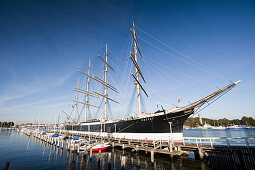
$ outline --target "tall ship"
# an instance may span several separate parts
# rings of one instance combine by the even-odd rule
[[[65,130],[75,131],[81,133],[105,136],[109,136],[130,139],[157,140],[166,140],[181,141],[183,136],[183,126],[186,119],[191,115],[202,109],[205,104],[209,105],[228,92],[241,81],[233,82],[225,87],[220,89],[209,95],[184,107],[178,107],[167,110],[163,108],[152,113],[143,113],[141,109],[141,93],[144,93],[148,98],[148,96],[142,84],[145,83],[145,79],[139,66],[138,57],[142,57],[142,55],[138,45],[138,41],[134,24],[134,22],[130,30],[133,41],[133,46],[132,51],[130,51],[129,57],[134,68],[134,74],[131,75],[135,82],[138,105],[138,112],[137,116],[123,119],[108,119],[107,110],[107,102],[109,101],[119,103],[108,96],[108,90],[119,92],[116,88],[107,82],[108,69],[115,71],[113,67],[109,64],[108,59],[107,44],[105,50],[105,57],[98,56],[104,64],[104,79],[102,79],[97,76],[89,74],[91,67],[89,62],[88,72],[79,71],[87,78],[86,85],[86,89],[82,89],[78,86],[74,89],[77,93],[83,93],[85,96],[85,102],[78,101],[78,97],[73,101],[75,104],[75,110],[73,122],[65,125]],[[87,120],[88,114],[88,107],[100,107],[89,103],[88,97],[104,98],[104,118],[100,120],[97,119]],[[78,103],[85,105],[85,122],[78,122],[76,118],[77,108]],[[104,86],[104,94],[94,91],[89,91],[89,84],[91,80],[98,82]]]

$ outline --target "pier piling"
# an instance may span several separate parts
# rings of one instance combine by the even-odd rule
[[[151,162],[154,163],[154,150],[152,150],[151,153]]]
[[[91,160],[92,158],[92,148],[90,148],[90,153],[89,156]]]

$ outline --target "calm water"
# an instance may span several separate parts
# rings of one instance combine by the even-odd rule
[[[83,156],[67,151],[66,149],[62,150],[32,137],[25,136],[24,134],[15,131],[3,130],[0,133],[0,169],[3,169],[5,163],[9,161],[10,163],[9,169],[121,169],[121,167],[125,169],[209,169],[204,162],[193,160],[184,160],[180,159],[172,161],[166,156],[166,157],[155,155],[155,162],[151,164],[150,156],[144,154],[140,154],[119,150],[112,150],[112,151],[99,154],[93,154],[92,160],[88,159],[88,155]],[[255,137],[255,130],[243,130],[239,131],[227,130],[206,130],[190,129],[188,130],[184,130],[184,136],[206,136],[204,137],[214,136],[231,137],[229,136],[240,137],[247,137],[245,136]]]
[[[239,129],[235,130],[231,129],[221,129],[223,130],[215,129],[184,129],[183,136],[186,137],[255,137],[255,129]]]

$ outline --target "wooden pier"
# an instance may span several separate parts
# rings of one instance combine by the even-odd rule
[[[228,138],[224,138],[220,139],[226,141],[225,145],[215,145],[213,141],[218,140],[216,138],[212,139],[200,138],[191,138],[198,142],[191,144],[187,143],[188,138],[184,138],[184,142],[180,143],[175,143],[170,140],[166,141],[156,140],[152,141],[142,140],[127,139],[121,138],[114,138],[110,136],[105,136],[91,135],[69,131],[63,131],[62,134],[66,136],[71,137],[74,135],[80,135],[82,139],[89,142],[91,141],[97,143],[109,143],[113,146],[111,147],[133,152],[149,154],[151,158],[151,162],[154,162],[155,154],[169,156],[169,159],[176,159],[180,158],[185,159],[190,159],[189,155],[193,155],[195,159],[207,162],[208,166],[214,169],[221,169],[225,168],[236,169],[255,169],[255,150],[254,143],[248,143],[249,139],[244,138],[237,138],[240,140],[244,141],[245,146],[231,146]],[[80,144],[74,144],[67,140],[53,138],[53,137],[28,131],[29,132],[23,132],[24,134],[32,136],[41,140],[49,144],[62,149],[66,149],[77,153],[78,154],[88,154],[92,157],[92,149],[83,151],[80,150]]]

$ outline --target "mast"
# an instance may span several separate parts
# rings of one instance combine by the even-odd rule
[[[139,81],[138,71],[137,67],[135,68],[136,72],[135,75],[138,82],[136,82],[137,93],[138,105],[138,116],[141,116],[142,115],[141,111],[141,107],[140,94],[140,84],[138,83]],[[136,38],[134,35],[134,41],[135,41],[134,44],[134,58],[137,64],[137,44],[135,42],[136,42]],[[133,32],[135,36],[136,34],[134,26],[134,22],[133,25]]]
[[[140,50],[138,46],[136,32],[134,24],[134,21],[132,27],[131,31],[134,41],[134,52],[133,54],[132,52],[130,57],[135,67],[135,75],[132,74],[132,75],[136,82],[135,83],[137,91],[138,111],[138,116],[140,117],[142,116],[141,105],[141,96],[140,89],[142,89],[142,91],[146,94],[147,98],[148,96],[146,92],[142,86],[139,80],[139,73],[145,83],[145,80],[141,71],[139,67],[138,62],[137,54],[139,51],[139,55],[142,57]]]
[[[107,44],[106,42],[105,59],[106,62],[105,67],[105,72],[104,70],[105,74],[105,89],[104,94],[105,98],[104,96],[105,104],[105,110],[104,119],[106,122],[107,118],[107,102],[108,98],[107,93],[107,84],[106,86],[107,82],[107,78],[108,66],[107,68],[108,64],[107,66],[108,61],[106,60],[108,60],[107,49]]]
[[[88,77],[87,82],[87,89],[86,91],[78,88],[73,89],[78,92],[86,94],[86,98],[85,102],[80,102],[76,100],[75,102],[78,103],[84,104],[86,105],[95,107],[100,108],[100,107],[89,104],[88,103],[88,95],[94,97],[98,98],[100,96],[104,98],[105,104],[104,117],[104,121],[108,120],[107,119],[107,104],[108,100],[110,100],[114,102],[119,104],[118,102],[108,97],[108,88],[118,93],[118,90],[107,82],[108,65],[110,69],[115,72],[115,71],[112,66],[108,63],[108,55],[109,57],[107,45],[106,43],[106,50],[104,50],[106,54],[104,58],[99,55],[97,56],[105,63],[104,76],[104,80],[94,75],[90,75],[90,63],[89,64],[89,72],[87,73],[84,72],[80,70],[78,71],[80,72]],[[89,92],[89,78],[90,78],[104,85],[104,94],[99,93],[94,91],[93,92]],[[87,120],[86,116],[87,114],[87,110],[85,113],[85,117]]]
[[[74,122],[76,122],[76,116],[78,108],[76,107],[78,107],[78,103],[76,102],[75,103],[75,107],[74,118]],[[76,97],[76,101],[79,101],[78,100],[78,92],[77,90]],[[79,78],[78,76],[77,89],[79,88]]]
[[[86,92],[86,96],[85,103],[87,103],[85,106],[85,122],[87,122],[87,113],[89,105],[87,105],[88,103],[88,97],[89,93],[87,93]],[[90,77],[88,76],[87,79],[86,91],[88,92],[89,90],[89,85]],[[91,69],[90,64],[90,60],[89,58],[89,63],[88,74],[89,76],[90,74],[90,67]]]

